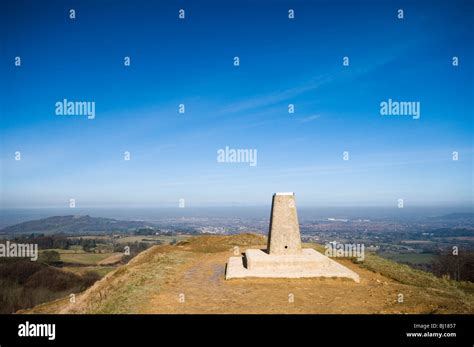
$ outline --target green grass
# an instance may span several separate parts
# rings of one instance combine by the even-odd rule
[[[360,266],[367,269],[397,281],[403,284],[426,288],[432,288],[450,292],[453,294],[470,293],[474,288],[474,284],[469,282],[461,282],[437,277],[429,272],[425,272],[420,270],[414,269],[408,265],[397,263],[391,260],[385,259],[377,255],[368,254],[363,262],[355,262]]]
[[[61,253],[61,261],[68,263],[80,264],[91,265],[95,265],[99,262],[117,253]]]
[[[379,254],[379,256],[398,262],[408,263],[413,264],[430,264],[434,258],[434,255],[430,253],[397,253],[399,254],[393,253],[382,253],[384,254]]]
[[[65,254],[61,254],[60,257],[61,261],[68,263],[75,263],[89,265],[94,265],[103,260],[117,253],[80,253],[76,254],[66,253]]]
[[[81,249],[74,250],[70,249],[66,250],[62,249],[48,249],[46,250],[41,250],[40,253],[46,251],[57,251],[60,255],[60,260],[65,263],[69,263],[87,265],[95,265],[99,262],[113,255],[118,253],[109,252],[105,253],[92,253],[86,252]]]

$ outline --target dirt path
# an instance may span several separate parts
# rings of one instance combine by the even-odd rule
[[[345,279],[240,279],[224,280],[225,263],[231,254],[227,252],[200,254],[192,261],[182,266],[179,274],[170,279],[160,292],[153,295],[151,300],[142,313],[413,313],[430,312],[437,307],[435,303],[429,304],[422,290],[397,283],[382,276],[360,268],[348,261],[341,261],[342,264],[357,272],[361,278],[360,284]],[[403,293],[404,303],[398,303],[399,293]]]

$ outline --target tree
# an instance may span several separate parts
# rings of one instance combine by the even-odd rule
[[[457,281],[469,281],[474,282],[474,253],[472,252],[460,251],[460,253],[456,255],[449,252],[437,255],[437,256],[433,261],[433,271],[436,275],[441,277],[444,276]]]
[[[60,255],[57,251],[51,250],[46,250],[40,254],[39,259],[42,262],[48,264],[54,264],[60,262]]]

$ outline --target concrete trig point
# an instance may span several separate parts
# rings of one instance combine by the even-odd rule
[[[359,275],[311,248],[303,249],[301,245],[301,239],[295,201],[294,193],[275,193],[273,197],[267,250],[253,249],[248,249],[243,257],[230,257],[226,269],[226,279],[251,277],[276,278],[334,277],[350,278],[359,283]]]

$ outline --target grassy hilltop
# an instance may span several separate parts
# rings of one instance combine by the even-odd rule
[[[69,303],[69,297],[40,305],[23,312],[32,313],[368,313],[474,313],[474,283],[460,282],[439,278],[429,273],[417,270],[374,255],[368,255],[363,263],[356,263],[348,259],[335,259],[340,263],[358,273],[361,279],[360,284],[343,279],[242,279],[224,280],[225,263],[236,245],[242,253],[246,248],[265,247],[265,239],[262,235],[243,234],[230,236],[198,236],[174,245],[162,245],[154,246],[138,255],[127,264],[116,269],[78,296],[75,303]],[[304,247],[313,247],[321,252],[321,246],[307,243]]]

